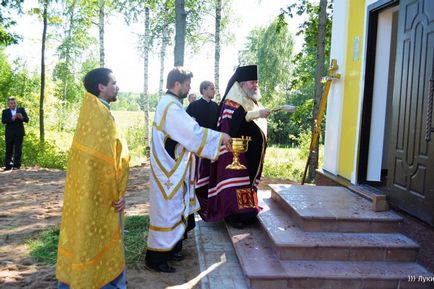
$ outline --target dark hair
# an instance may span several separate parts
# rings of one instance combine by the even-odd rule
[[[167,77],[167,81],[166,88],[169,89],[173,88],[175,84],[175,82],[183,83],[188,80],[190,80],[193,76],[192,72],[182,67],[178,66],[179,67],[174,67],[169,73]]]
[[[207,89],[210,86],[214,84],[210,81],[206,81],[208,80],[204,81],[200,84],[200,92],[203,96],[203,91]]]
[[[98,96],[100,91],[99,90],[98,85],[100,84],[107,85],[110,80],[109,74],[113,71],[107,68],[97,68],[88,72],[84,78],[83,83],[86,90],[88,92],[96,96]]]
[[[11,101],[16,100],[15,97],[8,97],[8,102]]]

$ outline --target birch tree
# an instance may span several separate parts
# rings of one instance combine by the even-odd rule
[[[126,1],[122,1],[117,1],[117,6],[121,7],[121,11],[124,15],[127,23],[136,22],[138,21],[139,17],[144,16],[144,26],[143,35],[141,38],[141,45],[139,45],[141,49],[141,54],[144,60],[143,74],[144,83],[142,97],[142,109],[144,113],[145,138],[146,154],[149,155],[150,145],[150,138],[149,115],[149,84],[148,86],[149,78],[149,53],[152,46],[152,40],[150,36],[150,14],[151,8],[155,9],[156,1],[136,0],[130,0]]]
[[[222,11],[222,0],[215,0],[216,5],[215,6],[215,34],[214,41],[215,45],[214,54],[214,83],[216,92],[216,101],[219,102],[220,98],[219,87],[220,87],[219,83],[219,79],[220,73],[219,75],[220,65],[220,38]]]
[[[99,51],[100,67],[104,67],[105,65],[105,50],[104,43],[105,23],[105,9],[106,1],[104,0],[99,0],[98,5],[98,12],[99,10],[98,17],[99,21],[98,21],[99,41]]]
[[[46,41],[47,37],[48,17],[48,5],[50,1],[46,0],[42,2],[43,7],[42,16],[43,24],[41,44],[41,68],[40,66],[41,72],[40,71],[41,79],[40,98],[39,107],[39,119],[40,125],[39,129],[40,135],[40,142],[42,146],[45,141],[44,118],[44,110],[45,88],[45,63]]]
[[[174,59],[174,66],[183,66],[184,64],[185,37],[186,27],[186,23],[185,0],[175,0],[175,18],[176,16],[175,23],[175,36]]]

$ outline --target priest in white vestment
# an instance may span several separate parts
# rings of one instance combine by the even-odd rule
[[[231,138],[226,134],[202,127],[192,118],[187,114],[182,105],[182,100],[187,97],[190,87],[192,73],[181,67],[176,67],[169,72],[166,86],[168,90],[160,99],[156,109],[152,130],[152,143],[150,161],[151,165],[150,182],[150,222],[148,240],[148,249],[146,255],[146,263],[147,267],[160,272],[174,273],[176,269],[169,265],[167,261],[179,261],[183,259],[182,251],[182,241],[186,236],[186,232],[194,227],[194,212],[198,211],[200,207],[194,191],[195,169],[195,158],[199,157],[214,160],[218,158],[220,148],[231,150]]]

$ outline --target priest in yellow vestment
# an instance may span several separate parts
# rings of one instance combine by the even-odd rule
[[[84,85],[87,91],[84,98],[70,152],[69,157],[65,187],[56,272],[56,276],[59,281],[58,288],[90,289],[95,288],[126,288],[122,221],[125,204],[124,195],[127,186],[129,159],[127,147],[118,134],[114,119],[110,112],[110,102],[115,101],[119,89],[111,70],[104,68],[99,68],[89,72],[84,79]]]

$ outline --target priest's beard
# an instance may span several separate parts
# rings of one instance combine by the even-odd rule
[[[188,93],[189,92],[185,93],[180,92],[178,96],[179,96],[179,98],[183,100],[183,99],[187,98],[188,94]]]
[[[261,99],[261,95],[259,87],[256,90],[243,88],[243,89],[247,95],[249,97],[253,100],[257,102],[258,101]]]

